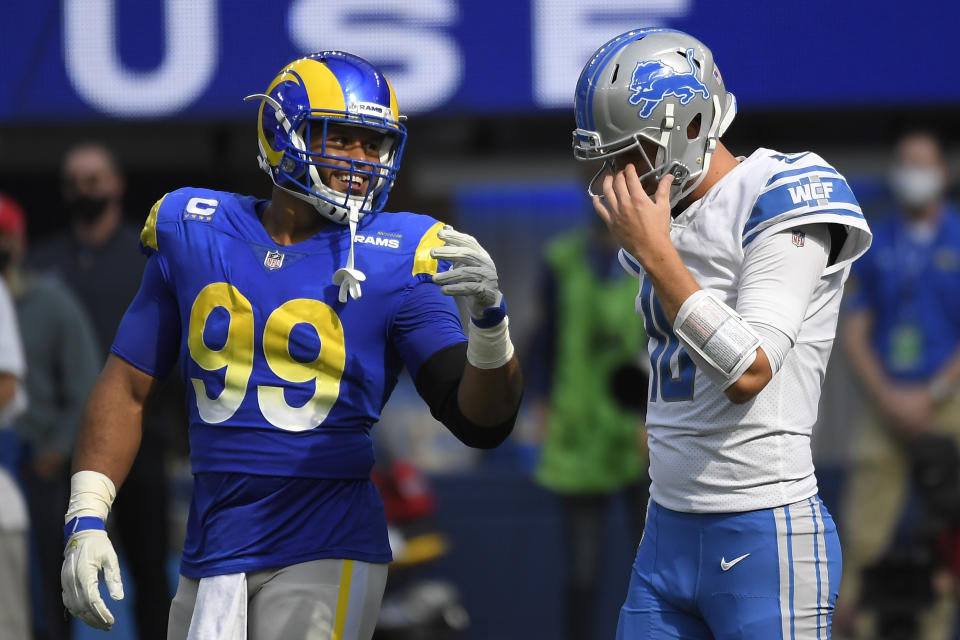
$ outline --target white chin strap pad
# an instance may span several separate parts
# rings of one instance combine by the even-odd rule
[[[734,310],[706,291],[701,289],[692,294],[682,305],[674,323],[674,331],[698,367],[713,381],[725,389],[737,381],[756,358],[756,351],[761,343],[760,337]]]

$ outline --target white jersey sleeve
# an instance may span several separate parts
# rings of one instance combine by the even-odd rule
[[[768,326],[781,332],[789,338],[791,346],[796,342],[811,297],[826,269],[831,246],[830,235],[826,225],[817,223],[798,230],[786,229],[763,238],[746,247],[738,292],[737,311],[751,326]]]

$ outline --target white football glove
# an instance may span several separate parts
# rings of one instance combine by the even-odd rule
[[[488,253],[474,237],[457,231],[447,224],[436,236],[447,244],[432,249],[430,255],[434,258],[448,261],[452,263],[451,269],[433,276],[433,282],[441,285],[441,291],[447,295],[463,297],[474,323],[482,327],[488,327],[500,322],[506,313],[495,264]]]
[[[508,334],[509,319],[506,314],[506,304],[500,291],[496,266],[487,251],[472,236],[456,231],[448,225],[436,235],[447,244],[431,249],[430,257],[451,262],[451,269],[433,276],[433,282],[440,285],[444,294],[463,298],[471,317],[468,330],[467,361],[475,367],[482,369],[500,368],[512,359],[515,350]]]
[[[99,589],[99,576],[102,571],[110,596],[116,601],[124,597],[117,556],[104,528],[104,523],[115,495],[115,488],[109,477],[94,471],[80,471],[72,476],[70,504],[66,515],[64,561],[61,572],[61,579],[63,603],[70,613],[94,628],[108,630],[113,626],[115,619],[101,597]]]

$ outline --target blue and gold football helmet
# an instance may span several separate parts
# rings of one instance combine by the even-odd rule
[[[384,75],[370,63],[352,54],[336,51],[323,51],[292,61],[272,80],[265,93],[248,96],[247,100],[260,99],[258,116],[259,161],[262,169],[269,174],[274,184],[295,196],[310,203],[324,216],[337,223],[346,224],[352,216],[357,221],[364,215],[382,211],[398,171],[406,136],[394,92]],[[326,147],[327,129],[331,123],[363,127],[384,134],[379,163],[347,158],[328,153]],[[317,168],[326,167],[344,170],[343,160],[349,161],[350,182],[366,177],[366,191],[361,194],[342,193],[323,183]],[[310,147],[313,139],[323,140],[319,152]]]

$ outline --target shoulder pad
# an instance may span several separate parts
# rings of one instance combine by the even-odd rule
[[[159,210],[168,194],[166,194],[155,202],[151,209],[140,233],[140,244],[141,250],[147,253],[158,252],[157,230],[156,229]]]
[[[373,223],[358,232],[358,240],[362,235],[364,243],[388,246],[399,251],[393,254],[404,261],[403,271],[410,269],[409,274],[415,278],[422,275],[432,276],[450,266],[447,261],[438,261],[430,256],[430,250],[445,243],[438,238],[438,232],[444,228],[445,224],[430,216],[408,212],[377,213]],[[376,239],[375,243],[369,240]]]
[[[421,274],[436,275],[440,268],[438,260],[430,256],[430,252],[433,248],[441,246],[445,244],[438,236],[438,232],[446,226],[441,222],[434,222],[421,236],[415,251],[411,275],[416,276]]]
[[[858,202],[844,177],[835,169],[815,154],[809,153],[789,156],[778,155],[770,156],[780,162],[772,163],[769,175],[763,184],[743,227],[743,247],[765,231],[797,218],[806,218],[805,222],[815,222],[810,217],[819,214],[830,214],[832,222],[845,218],[863,220],[863,215]]]
[[[211,190],[191,188],[182,188],[166,194],[154,204],[140,233],[140,247],[147,254],[160,251],[160,241],[158,235],[158,225],[171,222],[178,222],[182,219],[204,222],[210,222],[219,207],[220,198],[214,196],[223,195]]]

